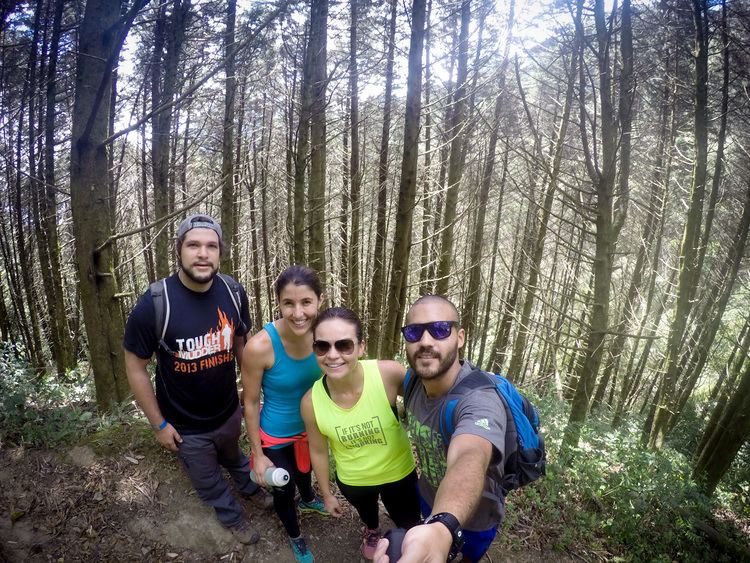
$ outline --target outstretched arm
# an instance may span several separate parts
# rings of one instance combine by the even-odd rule
[[[481,498],[487,470],[492,457],[492,444],[482,437],[466,434],[462,434],[452,438],[448,449],[446,473],[438,489],[432,513],[448,512],[452,514],[463,524],[471,517]],[[446,561],[453,540],[450,532],[441,522],[413,527],[408,531],[403,541],[401,562],[407,563]],[[388,561],[385,551],[388,542],[382,541],[374,558],[377,563],[384,563]]]
[[[301,412],[308,438],[312,468],[315,473],[318,485],[326,508],[331,515],[339,518],[343,513],[338,500],[332,493],[330,487],[328,444],[326,437],[322,435],[316,422],[312,400],[312,390],[309,390],[304,396],[301,402]]]

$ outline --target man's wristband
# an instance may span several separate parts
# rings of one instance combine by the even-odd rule
[[[458,554],[461,550],[464,544],[463,531],[457,518],[452,514],[446,512],[442,512],[431,515],[423,520],[423,524],[439,523],[445,526],[451,534],[452,538],[452,542],[448,556],[447,561],[452,561]]]
[[[168,424],[167,420],[165,418],[160,425],[156,426],[157,425],[152,425],[152,428],[155,430],[160,431],[164,429],[165,429]]]

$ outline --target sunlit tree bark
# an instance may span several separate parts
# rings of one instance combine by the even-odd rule
[[[697,262],[707,170],[708,120],[708,21],[707,4],[705,0],[692,0],[695,33],[694,70],[695,113],[694,120],[695,152],[690,200],[679,255],[677,296],[669,332],[662,385],[656,399],[656,411],[649,433],[649,445],[652,449],[661,447],[668,428],[670,413],[674,411],[677,400],[674,391],[677,382],[680,350],[700,273],[697,269]]]

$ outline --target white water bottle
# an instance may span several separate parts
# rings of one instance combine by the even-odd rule
[[[284,468],[270,467],[265,471],[264,477],[268,485],[277,487],[281,487],[287,484],[290,478],[288,473]],[[252,469],[250,472],[250,476],[253,481],[257,483],[257,478],[255,473]]]

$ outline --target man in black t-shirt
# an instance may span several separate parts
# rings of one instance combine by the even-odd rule
[[[159,283],[161,307],[156,307],[151,289],[142,295],[128,318],[123,342],[128,380],[136,400],[151,424],[158,442],[167,449],[176,452],[199,497],[215,509],[217,517],[242,543],[255,543],[260,535],[249,526],[242,508],[220,472],[223,465],[232,476],[240,493],[267,506],[271,497],[250,480],[248,460],[239,447],[241,416],[237,390],[235,362],[240,360],[249,324],[248,301],[243,288],[239,287],[239,303],[230,282],[217,275],[220,257],[223,249],[222,234],[219,224],[207,215],[193,215],[184,220],[178,228],[176,246],[179,271]],[[146,368],[155,352],[157,357],[155,392]]]

